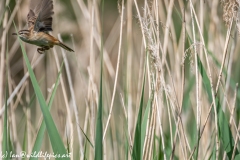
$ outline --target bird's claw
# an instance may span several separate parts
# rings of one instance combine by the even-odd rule
[[[37,48],[38,53],[43,54],[43,50],[44,52],[43,48]]]
[[[45,50],[49,50],[51,48],[47,47],[42,47],[44,48],[37,48],[38,53],[43,54],[43,53]]]

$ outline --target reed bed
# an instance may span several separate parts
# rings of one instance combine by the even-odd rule
[[[84,0],[54,0],[53,30],[52,34],[72,48],[75,52],[67,52],[59,47],[55,47],[44,54],[38,54],[35,46],[24,43],[12,33],[26,27],[26,18],[28,11],[29,0],[1,0],[0,5],[0,132],[0,148],[2,159],[75,159],[117,160],[128,159],[141,160],[179,159],[183,160],[196,159],[239,159],[239,119],[240,93],[238,85],[240,79],[239,46],[239,1],[233,0],[215,0],[209,1],[187,0]],[[50,155],[37,156],[36,153]]]

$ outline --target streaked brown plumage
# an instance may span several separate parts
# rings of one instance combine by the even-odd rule
[[[33,44],[42,47],[37,49],[37,51],[41,54],[46,50],[48,50],[54,46],[55,45],[57,45],[69,51],[74,52],[73,50],[61,42],[56,38],[47,33],[52,30],[52,15],[54,14],[53,9],[53,1],[51,0],[31,0],[30,5],[30,10],[27,16],[27,21],[28,29],[24,30],[20,30],[18,33],[13,33],[13,35],[18,35],[19,35],[20,39],[27,43]]]

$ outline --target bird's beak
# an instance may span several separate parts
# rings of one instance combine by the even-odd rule
[[[17,35],[17,33],[12,33],[12,35]]]

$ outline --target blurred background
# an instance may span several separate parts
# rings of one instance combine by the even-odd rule
[[[60,80],[51,110],[51,114],[64,143],[72,155],[71,159],[94,159],[95,148],[90,145],[95,143],[97,114],[99,104],[101,66],[101,53],[103,57],[102,81],[103,109],[103,147],[104,159],[138,159],[135,154],[141,155],[143,159],[208,159],[216,157],[230,159],[238,155],[239,144],[238,140],[239,106],[240,93],[237,86],[240,78],[239,47],[238,17],[239,3],[233,0],[212,1],[182,0],[129,0],[125,1],[109,0],[102,1],[98,0],[53,0],[54,7],[53,24],[53,30],[50,34],[59,39],[76,52],[64,53],[58,45],[42,54],[37,53],[37,46],[24,43],[24,48],[33,67],[36,78],[46,101],[48,103],[60,70],[60,65],[64,62]],[[11,35],[16,31],[12,22],[15,22],[18,31],[26,27],[26,19],[29,9],[29,0],[1,0],[0,5],[0,47],[1,51],[0,62],[0,106],[1,130],[3,126],[3,118],[5,98],[9,98],[8,105],[9,110],[8,117],[12,149],[17,153],[23,150],[30,154],[43,116],[33,88],[17,37]],[[53,151],[46,131],[41,151]],[[141,153],[135,151],[139,135],[143,136]],[[137,130],[137,124],[145,128],[145,132]],[[9,94],[4,93],[8,84]]]

